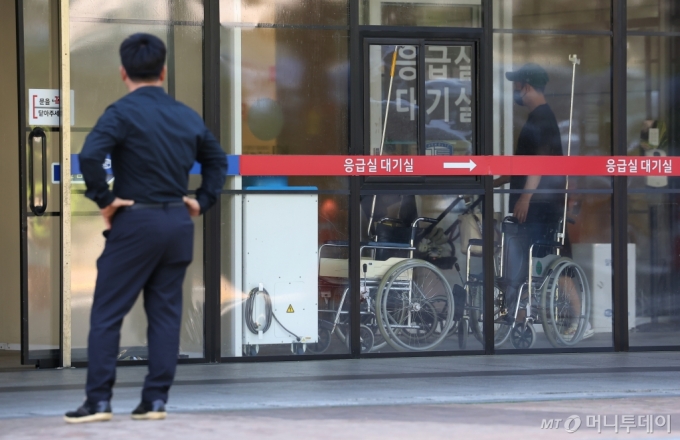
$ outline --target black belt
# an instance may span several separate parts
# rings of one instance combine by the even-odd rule
[[[121,210],[132,210],[153,209],[160,209],[169,208],[184,207],[186,206],[184,202],[167,202],[163,203],[136,203],[132,205],[119,208]]]

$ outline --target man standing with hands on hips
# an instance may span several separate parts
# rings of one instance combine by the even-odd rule
[[[121,77],[130,93],[108,107],[86,139],[80,157],[80,165],[87,187],[86,196],[99,204],[105,225],[106,247],[97,262],[98,273],[92,309],[88,345],[88,370],[85,402],[77,410],[66,413],[65,420],[70,423],[111,420],[111,401],[122,322],[142,290],[148,323],[148,351],[149,371],[146,377],[139,406],[132,412],[132,419],[162,419],[166,416],[165,406],[175,373],[178,355],[182,309],[182,286],[187,267],[192,259],[194,227],[191,217],[199,216],[214,204],[224,183],[226,171],[226,155],[197,112],[169,96],[162,87],[166,75],[164,42],[152,35],[139,33],[130,36],[120,45]],[[196,199],[187,197],[189,171],[196,160],[202,165],[202,184],[196,191]],[[109,190],[102,164],[110,154],[115,179],[113,191]]]

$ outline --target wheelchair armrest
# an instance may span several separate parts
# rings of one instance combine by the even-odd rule
[[[386,242],[365,242],[367,243],[362,243],[362,247],[367,248],[382,248],[389,249],[405,249],[410,247],[409,243]]]
[[[423,222],[433,224],[438,222],[438,220],[433,218],[419,217],[421,218],[417,218],[412,224],[412,228],[416,228],[420,222]]]
[[[409,225],[404,220],[395,218],[385,217],[375,222],[377,224],[381,224],[386,222],[390,222],[406,226]]]
[[[483,239],[469,239],[468,244],[469,242],[469,245],[479,246],[483,245]],[[494,241],[494,246],[500,246],[500,243],[496,241]]]
[[[349,241],[347,240],[329,240],[323,243],[325,244],[322,245],[337,246],[349,246]]]

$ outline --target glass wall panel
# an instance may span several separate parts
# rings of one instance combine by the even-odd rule
[[[497,280],[495,293],[496,299],[495,343],[498,349],[513,349],[583,347],[608,347],[612,346],[611,227],[611,195],[609,191],[596,192],[573,191],[567,195],[567,225],[563,242],[562,233],[566,192],[539,190],[533,192],[518,190],[500,190],[495,193],[495,206],[499,206],[499,199],[509,196],[515,212],[497,211],[495,215],[496,240],[500,245],[495,254]],[[526,197],[530,198],[526,220],[520,222],[519,206]],[[583,209],[593,204],[596,209]]]
[[[70,0],[70,9],[72,17],[89,18],[98,21],[102,19],[115,20],[149,20],[166,21],[170,20],[181,21],[194,21],[202,25],[203,17],[203,0],[184,0],[180,1],[166,0],[146,0],[142,2],[130,1],[115,1],[101,2],[97,0]]]
[[[418,81],[418,46],[370,45],[369,50],[369,112],[368,125],[370,154],[378,156],[387,155],[417,155],[419,151],[419,111]]]
[[[578,35],[530,35],[503,33],[495,33],[494,38],[494,155],[529,154],[574,155],[611,155],[611,92],[610,37]],[[570,189],[611,189],[611,177],[572,177],[570,181]],[[549,148],[539,148],[532,140],[535,133],[550,137]],[[574,66],[568,57],[575,53],[579,60],[574,74]],[[572,135],[569,140],[570,112],[573,103]],[[570,94],[574,78],[574,95]],[[602,207],[606,212],[610,209],[609,205]],[[600,216],[605,212],[588,214]],[[511,82],[507,75],[516,80]]]
[[[496,343],[505,348],[608,347],[612,345],[611,233],[611,178],[594,176],[499,176],[495,181],[494,209],[502,245],[497,257],[497,269],[502,268],[497,290],[507,316],[496,324]],[[611,134],[611,21],[611,0],[584,2],[563,1],[537,2],[525,0],[494,0],[494,74],[494,155],[610,155],[612,151]],[[559,157],[552,166],[559,170]],[[535,31],[562,31],[554,34]],[[532,322],[532,331],[524,322]]]
[[[476,105],[475,57],[473,45],[439,45],[429,44],[418,46],[413,45],[372,45],[368,46],[369,54],[368,102],[369,112],[365,128],[368,134],[367,153],[374,156],[395,155],[468,155],[476,153],[475,143]],[[423,75],[425,79],[425,96],[419,96],[418,89]],[[419,59],[420,51],[424,51],[424,64]],[[420,131],[424,125],[424,136]]]
[[[27,235],[28,287],[28,309],[29,359],[45,359],[57,357],[60,344],[61,309],[60,290],[61,257],[60,248],[60,218],[56,216],[50,216],[38,217],[32,216],[27,219]]]
[[[362,196],[361,291],[352,296],[361,301],[362,340],[373,341],[362,348],[362,352],[404,352],[478,350],[483,349],[483,282],[481,213],[483,197],[473,195],[383,195]]]
[[[96,262],[104,248],[105,240],[102,234],[103,226],[99,211],[94,203],[84,197],[81,185],[72,196],[72,226],[74,233],[72,239],[72,265],[71,272],[72,294],[72,344],[74,361],[87,361],[87,339],[89,331],[91,309],[97,273]],[[203,237],[202,218],[194,218],[194,258],[186,273],[183,288],[183,305],[182,324],[180,336],[180,358],[203,357],[204,323],[203,314],[204,292],[203,263]],[[147,359],[147,321],[143,306],[143,299],[141,294],[131,311],[124,319],[121,334],[119,360],[134,360]]]
[[[99,2],[80,1],[71,3],[71,79],[75,97],[75,125],[72,136],[72,153],[80,153],[86,137],[106,107],[127,93],[119,72],[120,61],[118,52],[121,42],[128,36],[137,32],[146,32],[157,36],[166,43],[168,76],[163,88],[172,96],[188,105],[201,115],[203,111],[203,79],[202,70],[203,36],[203,5],[201,1],[176,2],[161,0],[136,4],[115,2],[103,8]],[[96,261],[104,246],[103,225],[96,205],[84,197],[83,177],[75,175],[72,179],[72,292],[73,360],[87,361],[87,339],[91,306],[96,278]],[[183,288],[183,312],[179,357],[203,357],[204,333],[203,218],[199,218],[195,221],[194,258],[187,271]],[[120,360],[147,359],[146,319],[141,296],[122,324]],[[200,176],[191,175],[190,190],[200,186]],[[134,22],[137,20],[151,20],[152,22]],[[110,182],[116,185],[112,175]]]
[[[426,1],[418,0],[361,0],[360,7],[360,24],[365,25],[449,27],[482,27],[482,22],[481,0],[430,0]]]
[[[629,30],[675,32],[680,31],[680,4],[674,0],[627,0],[627,17]]]
[[[530,0],[493,0],[493,28],[498,29],[529,29],[570,30],[609,30],[611,26],[611,0],[595,0],[583,1],[561,0],[540,1]]]
[[[635,250],[629,265],[635,265],[631,275],[635,283],[635,290],[629,289],[629,313],[630,345],[645,346],[678,345],[677,338],[680,331],[680,296],[677,292],[680,286],[678,254],[680,247],[680,200],[677,193],[680,183],[677,177],[630,177],[628,202],[629,244]],[[628,41],[628,71],[627,96],[629,165],[638,167],[640,171],[665,167],[664,157],[677,156],[680,152],[680,79],[678,75],[678,56],[680,48],[680,38],[664,36],[629,36]]]
[[[298,195],[294,186],[287,188],[288,194],[253,192],[243,194],[222,196],[222,287],[221,302],[222,356],[226,357],[283,355],[338,354],[349,353],[349,309],[352,297],[349,293],[348,261],[349,229],[349,197],[345,195],[320,194],[302,190]]]
[[[222,146],[230,154],[347,154],[349,147],[349,76],[348,31],[329,28],[267,28],[245,29],[223,21],[221,29],[221,119]],[[291,178],[288,184],[316,186],[321,189],[342,189],[348,180],[333,177]],[[231,178],[226,182],[229,188],[242,188],[239,178]]]
[[[349,0],[344,0],[220,0],[220,20],[223,25],[237,23],[249,26],[257,26],[262,24],[291,25],[316,25],[347,26],[349,21]]]
[[[425,88],[426,98],[425,155],[440,155],[444,154],[461,155],[475,154],[476,141],[475,137],[477,90],[476,86],[475,57],[473,46],[459,45],[425,45],[425,67],[426,77]]]

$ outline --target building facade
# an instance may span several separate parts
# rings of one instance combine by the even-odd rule
[[[404,156],[512,156],[531,111],[516,104],[513,84],[505,75],[533,62],[547,73],[544,96],[556,119],[563,156],[627,156],[625,167],[664,166],[664,158],[680,153],[680,6],[674,0],[166,0],[93,2],[88,0],[15,0],[2,3],[2,181],[7,189],[2,231],[2,307],[0,347],[20,353],[23,363],[49,367],[87,364],[86,344],[97,259],[104,246],[97,206],[86,198],[76,156],[103,109],[126,93],[118,72],[118,46],[129,33],[148,32],[162,38],[168,49],[166,91],[201,114],[229,156],[256,155],[360,156],[350,166],[378,169],[409,166]],[[680,182],[677,177],[571,176],[567,185],[532,191],[495,185],[492,176],[287,176],[284,167],[278,177],[229,176],[218,204],[196,222],[195,257],[185,280],[180,362],[204,362],[394,356],[680,349]],[[556,248],[536,255],[507,256],[512,226],[503,225],[514,199],[525,193],[563,200],[565,209],[568,263],[555,263]],[[138,364],[146,359],[146,324],[141,298],[123,324],[120,361]],[[531,283],[520,286],[519,301],[511,301],[507,292],[508,269],[516,258],[529,260]],[[509,325],[500,317],[526,307],[530,320]],[[191,191],[201,183],[197,173],[190,178]]]

